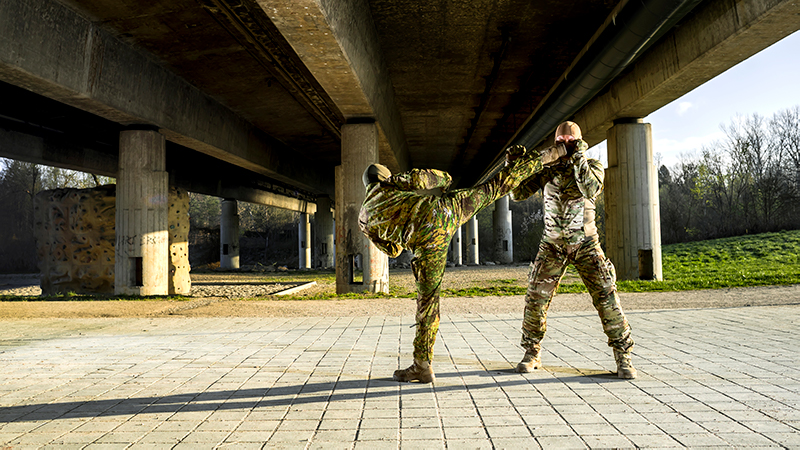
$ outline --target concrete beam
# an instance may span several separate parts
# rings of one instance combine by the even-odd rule
[[[4,0],[0,5],[0,79],[9,83],[121,124],[148,124],[156,126],[168,140],[230,163],[316,193],[334,196],[333,175],[310,163],[278,141],[269,137],[233,112],[207,96],[187,82],[81,16],[53,0]]]
[[[4,157],[17,160],[88,172],[105,176],[116,177],[119,159],[117,154],[111,154],[87,147],[56,134],[44,136],[39,136],[5,128],[4,124],[0,123],[0,157]]]
[[[316,212],[316,203],[295,192],[287,192],[283,195],[273,191],[280,189],[258,175],[249,173],[242,169],[230,171],[220,168],[223,163],[214,164],[208,161],[201,161],[200,167],[177,163],[175,160],[198,160],[197,154],[186,155],[187,151],[168,147],[167,170],[170,174],[170,185],[192,192],[281,208],[308,214]],[[83,146],[57,134],[42,136],[6,129],[0,122],[0,157],[74,170],[82,171],[110,177],[117,177],[118,155]],[[213,170],[202,170],[202,166],[210,166]],[[244,178],[249,182],[245,185],[241,183]]]
[[[375,119],[379,129],[379,161],[396,173],[410,168],[407,144],[388,71],[378,44],[377,32],[371,18],[367,0],[256,0],[337,106],[347,120],[363,118]]]
[[[607,89],[575,114],[574,119],[581,126],[584,138],[592,146],[606,139],[606,131],[612,127],[615,119],[627,117],[644,117],[675,100],[749,57],[800,29],[800,2],[792,0],[752,0],[746,1],[713,0],[703,3],[682,23],[653,46],[629,71],[610,85]]]

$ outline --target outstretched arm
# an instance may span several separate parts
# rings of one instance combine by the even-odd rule
[[[596,197],[603,189],[604,177],[604,169],[600,161],[587,158],[585,152],[588,148],[588,144],[582,140],[578,140],[575,150],[570,158],[573,165],[576,182],[580,191],[585,198],[592,199]]]
[[[434,169],[412,169],[412,170],[394,175],[383,182],[393,185],[399,190],[408,191],[428,190],[439,188],[443,191],[448,189],[452,181],[452,177],[446,172]]]
[[[511,194],[514,201],[522,201],[527,199],[541,189],[546,182],[543,173],[532,176],[524,181],[518,186],[512,190]]]

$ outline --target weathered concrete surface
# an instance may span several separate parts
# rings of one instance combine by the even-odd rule
[[[233,199],[225,199],[221,202],[220,211],[220,269],[239,269],[240,245],[239,241],[240,235],[238,208],[238,202]]]
[[[662,280],[661,236],[657,170],[653,159],[652,132],[650,125],[639,120],[632,123],[618,123],[608,131],[608,166],[606,170],[604,187],[606,222],[606,241],[607,255],[615,265],[617,275],[619,280],[635,280],[641,277]],[[641,274],[639,269],[647,275]]]
[[[169,245],[169,257],[168,294],[173,295],[189,295],[191,291],[190,265],[188,255],[188,239],[190,227],[189,206],[189,200],[188,191],[170,186],[168,199]]]
[[[513,263],[513,249],[512,226],[512,213],[509,207],[509,196],[505,196],[495,202],[493,214],[493,229],[494,247],[496,262],[507,264]]]
[[[257,0],[259,4],[295,50],[316,79],[336,104],[346,119],[363,118],[374,118],[377,122],[380,134],[379,160],[394,172],[410,170],[407,144],[387,67],[379,46],[377,33],[367,0],[299,0]]]
[[[34,199],[34,234],[36,239],[42,292],[45,296],[69,292],[114,294],[115,194],[116,186],[108,185],[92,189],[59,189],[40,192]]]
[[[336,293],[341,294],[352,292],[389,292],[388,277],[388,256],[381,251],[365,237],[358,224],[359,211],[365,198],[365,188],[362,181],[362,173],[371,164],[377,162],[378,141],[376,124],[349,124],[344,126],[342,143],[343,163],[337,169],[336,179],[337,183],[335,219],[336,233]],[[355,276],[354,263],[360,257],[364,277],[358,281]]]
[[[35,232],[39,262],[41,295],[54,295],[70,293],[93,294],[114,294],[115,274],[115,239],[116,185],[107,185],[89,189],[60,189],[44,191],[35,196]],[[187,191],[171,188],[169,192],[169,295],[188,295],[191,289],[190,268],[188,258],[189,207]]]
[[[0,3],[0,79],[121,124],[147,123],[157,126],[169,140],[265,175],[298,185],[314,192],[333,194],[333,173],[319,170],[313,162],[305,161],[280,142],[268,136],[241,117],[136,49],[59,3],[49,0],[8,0]]]
[[[324,268],[333,268],[335,265],[335,244],[334,239],[335,233],[334,226],[333,213],[331,210],[332,203],[329,197],[324,196],[317,199],[317,210],[315,214],[315,229],[313,230],[314,242],[314,249],[312,253],[315,255],[314,266]]]
[[[167,295],[169,287],[168,279],[169,267],[168,198],[169,185],[168,181],[169,175],[165,169],[165,140],[163,135],[154,130],[127,130],[120,133],[120,157],[116,196],[115,295]]]

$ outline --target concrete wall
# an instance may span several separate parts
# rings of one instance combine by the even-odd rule
[[[35,198],[35,233],[43,295],[57,295],[71,292],[86,294],[114,294],[115,271],[115,239],[116,185],[107,185],[91,189],[59,189],[40,192]],[[188,245],[189,220],[188,213],[188,196],[185,190],[170,188],[169,197],[169,294],[189,295],[191,285],[189,274]]]

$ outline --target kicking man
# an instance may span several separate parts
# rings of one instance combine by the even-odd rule
[[[397,381],[417,381],[425,383],[434,381],[435,376],[431,366],[434,344],[439,325],[439,297],[449,244],[457,229],[480,210],[506,195],[521,182],[540,172],[545,165],[552,163],[566,153],[563,146],[550,148],[542,152],[528,151],[522,146],[513,146],[506,150],[506,166],[487,182],[476,187],[448,191],[452,178],[448,173],[433,169],[415,169],[394,175],[384,166],[375,163],[364,170],[363,179],[367,192],[359,217],[360,229],[377,247],[391,257],[397,257],[405,247],[413,253],[411,264],[417,287],[416,336],[414,341],[413,364],[405,369],[395,371],[393,379]],[[440,190],[440,196],[416,191]]]

